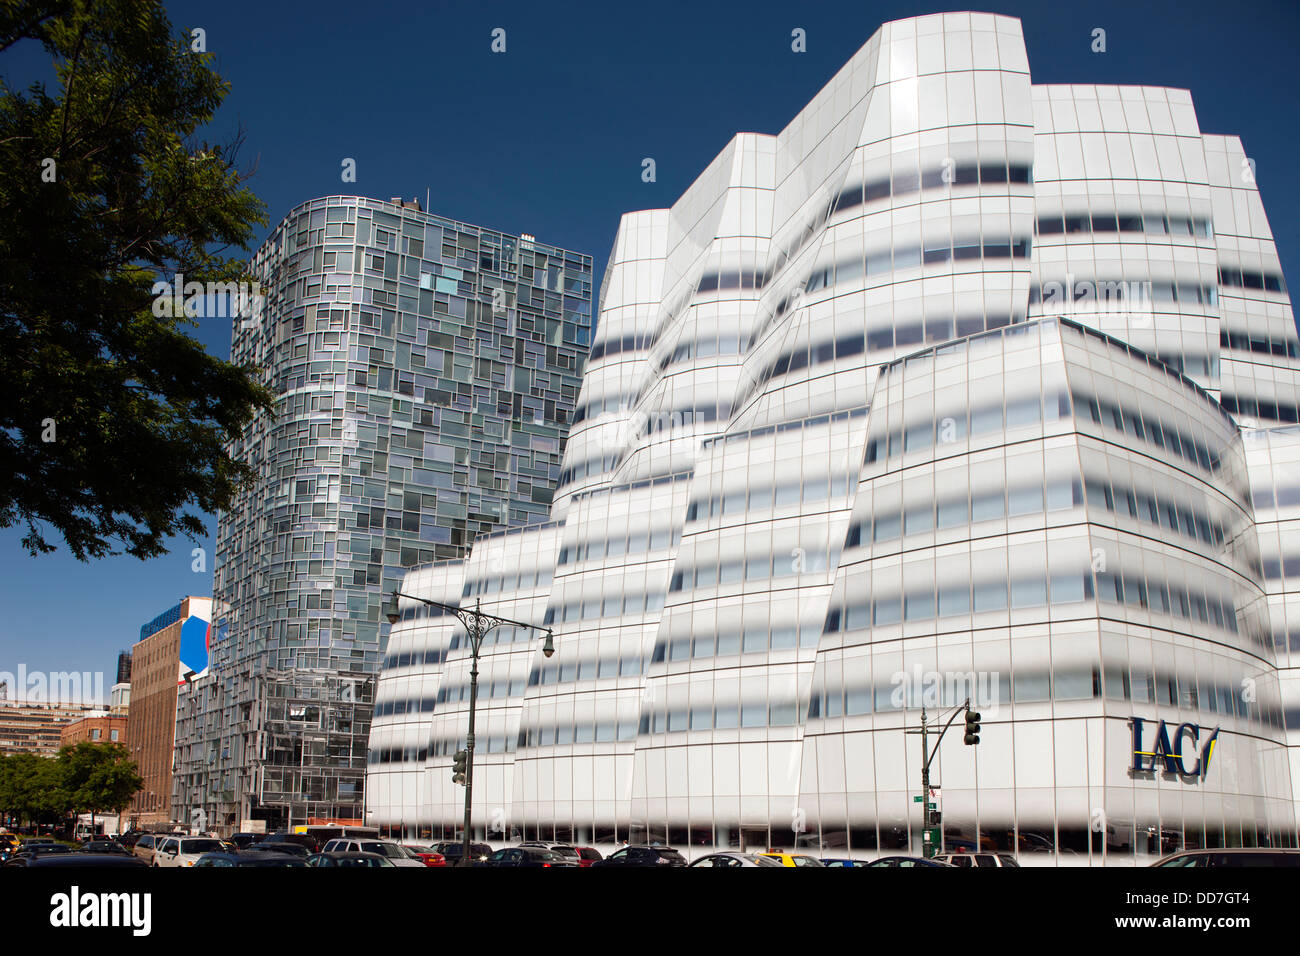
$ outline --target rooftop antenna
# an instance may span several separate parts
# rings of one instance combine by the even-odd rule
[[[426,187],[426,201],[424,209],[425,213],[429,211],[430,191],[431,187]]]

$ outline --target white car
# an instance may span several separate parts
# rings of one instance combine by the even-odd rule
[[[225,848],[219,840],[205,837],[162,836],[155,839],[153,858],[153,866],[163,868],[180,868],[193,866],[203,854],[211,852],[222,852]]]
[[[394,842],[369,839],[345,838],[337,838],[327,842],[321,851],[322,853],[349,852],[362,852],[379,854],[388,858],[395,867],[425,867],[424,861],[406,848]]]

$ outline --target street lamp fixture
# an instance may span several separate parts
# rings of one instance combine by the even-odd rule
[[[417,601],[427,606],[440,608],[456,617],[465,629],[470,641],[471,661],[468,733],[464,755],[464,768],[456,767],[456,783],[463,774],[465,790],[463,841],[461,865],[470,866],[470,849],[473,767],[478,676],[478,665],[483,639],[488,632],[499,626],[514,626],[544,632],[545,636],[541,653],[549,659],[555,652],[552,629],[481,612],[481,603],[477,598],[472,609],[405,594],[393,589],[384,613],[391,624],[396,624],[401,618],[399,598]]]

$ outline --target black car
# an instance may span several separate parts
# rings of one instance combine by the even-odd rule
[[[591,867],[619,866],[634,867],[653,867],[662,866],[685,867],[688,863],[676,849],[669,847],[657,846],[629,846],[619,850],[604,859],[593,862]]]
[[[117,842],[122,846],[129,850],[133,850],[136,844],[142,835],[140,831],[131,831],[117,838]]]
[[[447,866],[455,866],[460,864],[464,845],[460,842],[442,842],[434,846],[435,851],[443,855]],[[489,845],[481,843],[471,843],[470,847],[471,853],[471,863],[484,862],[492,855],[493,851]]]
[[[25,866],[39,857],[72,854],[72,848],[64,844],[52,843],[25,843],[19,850],[11,855],[5,862],[5,866]]]
[[[266,834],[246,833],[235,833],[229,838],[229,842],[233,843],[241,850],[246,849],[254,844],[261,842],[266,838]]]
[[[569,859],[545,847],[531,846],[518,846],[499,850],[491,854],[488,859],[475,865],[494,867],[516,867],[539,868],[549,867],[564,868],[578,868],[577,858]]]
[[[5,865],[40,868],[149,868],[146,862],[132,855],[101,853],[67,852],[63,853],[45,853],[27,856],[18,856]]]
[[[194,866],[206,868],[243,867],[270,868],[295,867],[304,868],[308,866],[306,859],[290,853],[251,849],[246,851],[232,852],[210,852],[201,856]]]
[[[316,838],[308,834],[301,834],[284,831],[278,831],[262,838],[255,844],[265,849],[267,845],[288,843],[302,846],[308,850],[308,855],[319,853],[320,845]]]
[[[239,852],[265,852],[289,856],[304,860],[313,855],[312,851],[297,842],[272,842],[265,841],[251,845],[247,850]]]
[[[100,853],[122,855],[133,855],[131,850],[114,840],[96,839],[85,842],[81,848],[81,852],[92,853]]]

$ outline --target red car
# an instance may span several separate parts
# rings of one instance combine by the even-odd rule
[[[445,857],[431,846],[414,844],[404,844],[405,848],[420,859],[428,867],[443,867],[447,865]]]
[[[582,867],[589,867],[595,862],[603,858],[601,853],[596,849],[589,847],[574,847],[579,856],[579,865]]]

